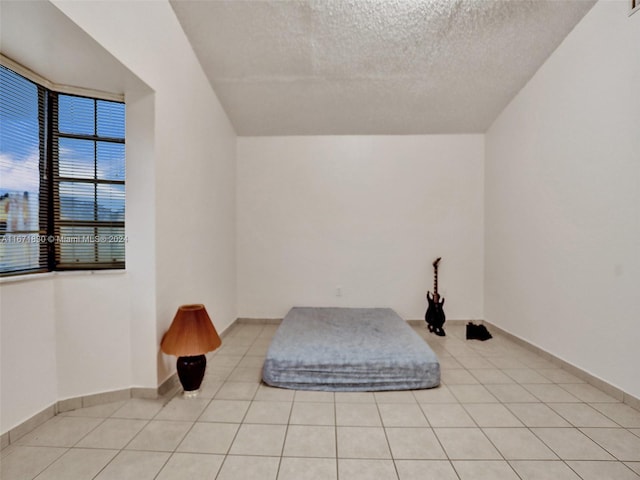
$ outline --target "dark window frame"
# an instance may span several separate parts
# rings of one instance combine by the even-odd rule
[[[117,237],[125,238],[125,221],[99,220],[98,186],[116,185],[125,187],[125,180],[113,180],[98,178],[98,142],[125,145],[125,137],[110,137],[98,135],[98,103],[106,100],[91,97],[50,92],[50,101],[52,112],[52,127],[51,131],[52,145],[50,160],[50,170],[52,174],[52,183],[50,188],[53,193],[52,214],[54,222],[54,229],[53,234],[56,239],[66,239],[62,229],[84,228],[91,229],[90,235],[97,240],[105,239],[101,241],[88,242],[93,249],[93,262],[70,262],[63,259],[62,249],[65,243],[57,243],[53,253],[54,258],[49,260],[55,265],[55,270],[70,270],[125,269],[125,263],[124,254],[121,260],[114,260],[110,262],[99,261],[99,249],[102,242],[109,243],[109,239],[101,233],[101,229],[122,229],[122,234]],[[93,143],[94,179],[72,177],[60,175],[59,143],[61,139],[79,140]],[[94,135],[61,132],[59,126],[58,112],[59,100],[61,96],[89,99],[93,101],[94,109]],[[93,186],[94,210],[94,220],[64,219],[62,213],[60,187],[61,183],[73,183]]]

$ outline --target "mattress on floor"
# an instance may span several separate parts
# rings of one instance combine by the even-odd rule
[[[288,312],[274,336],[267,353],[263,369],[263,380],[266,384],[278,387],[305,390],[342,391],[373,391],[418,389],[436,387],[440,382],[440,367],[437,357],[424,340],[401,318],[390,308],[320,308],[294,307]]]

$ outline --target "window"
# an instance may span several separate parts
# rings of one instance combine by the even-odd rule
[[[0,131],[0,269],[2,273],[20,271],[39,270],[47,265],[47,247],[39,242],[40,235],[46,235],[46,218],[41,218],[41,205],[47,196],[46,183],[42,181],[42,172],[45,168],[44,145],[44,110],[45,92],[43,88],[3,67],[0,70],[0,122],[1,126]]]
[[[124,215],[125,201],[124,178],[125,174],[124,149],[124,104],[71,95],[54,95],[52,100],[53,120],[52,150],[53,166],[53,206],[54,236],[58,239],[55,260],[58,269],[99,267],[124,268]]]
[[[125,268],[125,152],[124,148],[125,108],[124,103],[54,92],[21,76],[4,66],[0,66],[0,122],[3,126],[0,130],[0,275],[70,269],[102,269]]]

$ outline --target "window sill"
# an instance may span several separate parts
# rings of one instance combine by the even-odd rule
[[[95,275],[101,276],[106,275],[125,275],[128,271],[125,269],[112,270],[86,270],[64,271],[60,271],[39,273],[18,275],[0,278],[0,285],[37,281],[45,279],[50,279],[58,277],[94,276]]]

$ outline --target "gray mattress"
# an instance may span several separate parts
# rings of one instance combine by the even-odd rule
[[[266,384],[278,387],[306,390],[341,391],[371,391],[420,389],[438,386],[440,382],[440,367],[437,357],[424,340],[401,318],[390,308],[316,308],[294,307],[285,316],[269,347],[263,369],[263,379]]]

